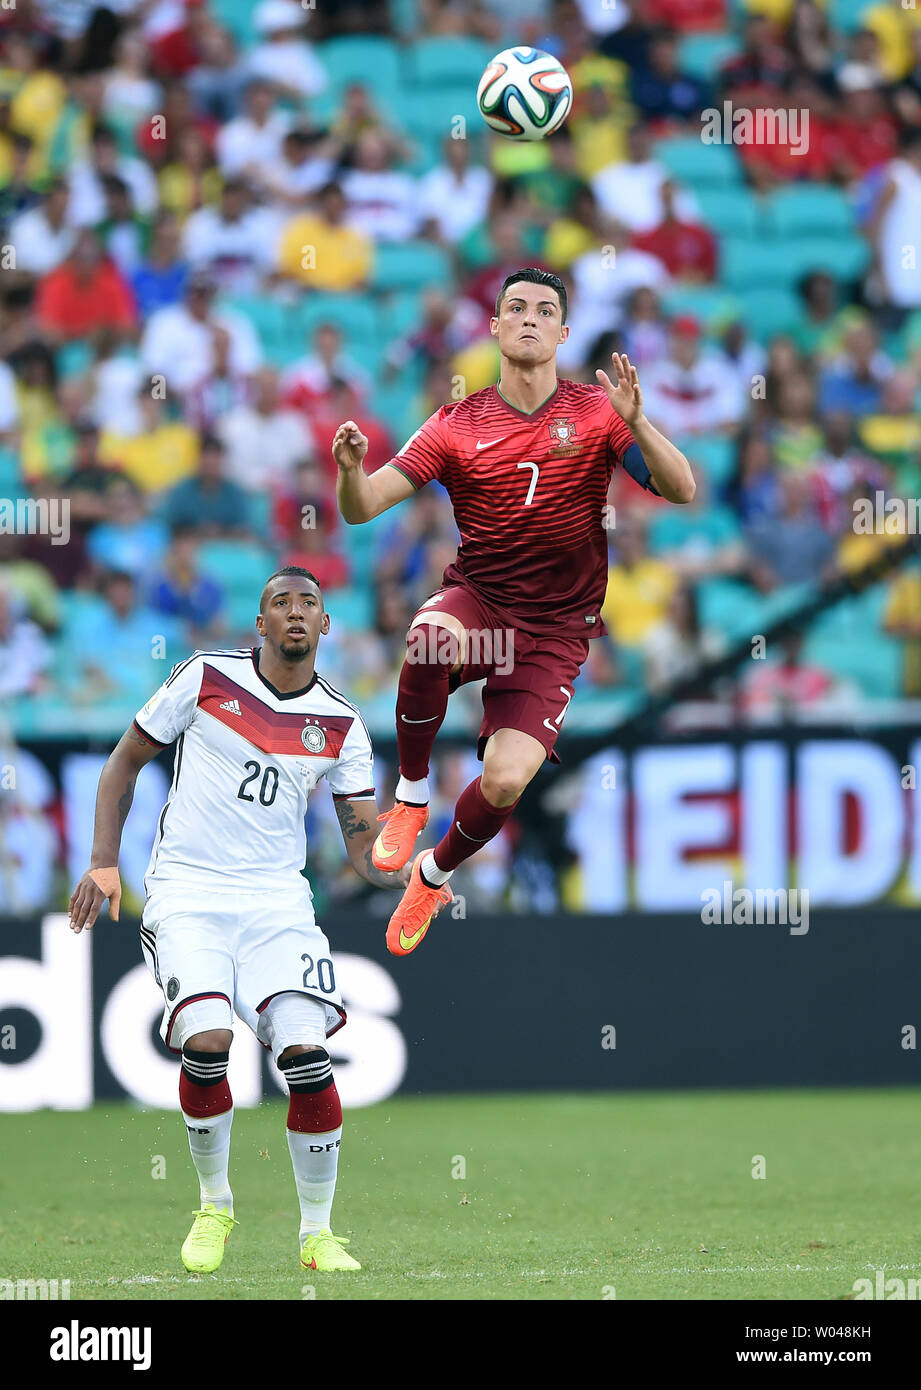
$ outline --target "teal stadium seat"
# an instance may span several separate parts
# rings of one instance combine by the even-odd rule
[[[420,30],[423,26],[420,14],[420,0],[388,0],[388,10],[390,21],[393,31],[404,39],[411,40]]]
[[[876,0],[828,0],[828,4],[826,9],[827,19],[832,31],[842,31],[846,33],[852,33],[861,27],[862,20],[867,11],[874,7]]]
[[[422,305],[422,298],[419,292],[413,289],[395,290],[378,296],[376,301],[377,323],[377,335],[387,344],[409,332],[417,329],[421,321]]]
[[[815,586],[807,582],[796,584],[787,584],[766,595],[762,595],[760,600],[763,608],[762,622],[769,625],[791,616],[815,595]]]
[[[276,558],[272,551],[260,544],[238,540],[207,540],[201,545],[198,556],[199,567],[203,573],[212,577],[223,589],[229,606],[234,607],[238,602],[248,601],[251,608],[276,562]]]
[[[258,537],[267,539],[271,535],[273,499],[269,491],[249,492],[249,521],[253,532]]]
[[[418,419],[416,406],[423,383],[423,375],[418,364],[403,369],[396,377],[386,381],[380,380],[375,385],[372,398],[372,407],[375,413],[386,422],[398,449],[422,422]]]
[[[896,639],[864,629],[859,641],[843,642],[837,637],[830,639],[822,635],[807,635],[803,652],[803,660],[823,667],[839,677],[854,682],[866,697],[880,699],[896,699],[901,689],[902,655],[901,645]]]
[[[304,347],[298,335],[297,306],[281,301],[271,296],[254,294],[228,297],[225,301],[227,307],[245,317],[257,333],[267,358],[274,365],[285,365],[302,353]]]
[[[738,298],[725,288],[717,285],[677,285],[664,291],[661,298],[662,308],[668,316],[691,315],[699,320],[706,330],[712,332],[738,317],[741,307]]]
[[[680,446],[694,468],[701,468],[706,476],[712,492],[722,487],[728,480],[734,469],[735,463],[735,445],[733,440],[725,436],[717,435],[710,436],[702,435],[684,440]]]
[[[654,555],[702,544],[716,549],[736,542],[741,538],[741,526],[735,514],[727,508],[712,504],[700,511],[680,507],[657,510],[652,517],[649,528],[650,549]],[[691,458],[693,454],[692,445],[686,445],[684,450]]]
[[[723,187],[741,183],[741,169],[734,147],[730,145],[704,143],[696,136],[663,139],[654,146],[654,154],[673,177],[697,191],[707,185]]]
[[[212,13],[218,22],[230,31],[241,47],[248,48],[255,44],[258,38],[253,21],[253,14],[256,7],[252,0],[212,0]]]
[[[316,293],[304,297],[296,308],[294,330],[298,347],[296,357],[308,351],[318,327],[325,322],[334,323],[342,335],[347,353],[358,361],[360,365],[373,373],[379,370],[387,344],[378,333],[378,319],[374,297],[369,294],[338,294]]]
[[[720,236],[728,234],[750,236],[757,234],[762,215],[762,208],[757,196],[746,187],[710,187],[695,190],[704,223]]]
[[[371,629],[374,619],[374,596],[370,584],[361,587],[355,586],[333,590],[328,604],[331,620],[336,624],[352,632],[366,632]]]
[[[783,286],[776,285],[770,288],[754,287],[740,290],[741,317],[753,339],[765,345],[775,336],[789,332],[792,325],[798,321],[801,313],[800,301],[792,290]]]
[[[255,618],[258,611],[258,592],[249,588],[248,590],[226,595],[222,612],[226,623],[226,631],[217,644],[226,646],[245,645],[256,640],[255,625]],[[263,578],[263,584],[266,575],[271,572],[267,570]]]
[[[722,634],[730,640],[740,640],[763,631],[763,603],[754,590],[733,580],[716,578],[703,581],[697,588],[699,613],[701,625]]]
[[[455,84],[429,89],[410,89],[401,93],[392,113],[392,118],[408,139],[414,140],[424,148],[430,157],[439,158],[441,142],[456,130],[463,130],[466,134],[478,133],[485,128],[476,103],[476,86],[468,83],[459,86]],[[465,126],[459,126],[458,117],[464,118]]]
[[[870,244],[858,235],[840,234],[836,236],[800,238],[793,238],[783,243],[794,277],[798,278],[810,271],[824,270],[839,280],[852,280],[862,275],[869,267],[871,256]]]
[[[383,243],[379,245],[372,280],[373,288],[378,291],[417,289],[430,285],[449,285],[452,281],[452,269],[450,255],[442,247],[420,240],[401,244]]]
[[[737,292],[770,286],[792,284],[798,276],[799,270],[791,264],[791,246],[787,243],[766,241],[761,238],[726,236],[721,243],[721,273],[724,283]]]
[[[327,72],[332,92],[338,96],[352,83],[359,83],[367,88],[384,103],[398,98],[405,80],[399,46],[387,37],[370,35],[331,38],[317,45],[315,51]],[[390,117],[393,113],[386,110],[381,114]]]
[[[678,64],[681,71],[705,83],[711,83],[723,62],[741,52],[741,43],[736,36],[725,33],[693,33],[682,36],[678,50]]]
[[[0,496],[11,498],[18,494],[21,486],[21,475],[18,455],[14,450],[4,447],[0,447]]]
[[[471,86],[475,91],[481,76],[495,51],[493,46],[471,37],[438,35],[419,38],[407,52],[407,64],[410,81],[418,87],[437,88],[448,86]]]
[[[767,202],[766,210],[776,236],[782,238],[805,237],[832,237],[842,234],[853,237],[855,229],[854,213],[847,197],[840,189],[825,185],[807,184],[782,189],[774,193]]]

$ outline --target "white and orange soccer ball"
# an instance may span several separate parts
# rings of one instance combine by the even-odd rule
[[[534,141],[544,138],[560,128],[566,119],[572,106],[573,88],[571,80],[562,64],[552,55],[532,47],[513,47],[500,52],[489,63],[478,84],[477,100],[480,113],[491,128],[507,138],[522,141]]]

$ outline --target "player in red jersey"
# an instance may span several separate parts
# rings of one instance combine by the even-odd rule
[[[449,492],[461,538],[457,558],[444,572],[443,587],[424,602],[411,623],[396,708],[400,772],[395,801],[371,854],[376,867],[393,870],[405,865],[428,818],[428,759],[451,692],[464,683],[486,677],[478,752],[484,771],[461,795],[449,831],[434,849],[416,856],[409,883],[388,927],[387,944],[392,953],[405,956],[420,943],[433,917],[451,898],[450,873],[499,832],[546,757],[559,761],[553,749],[591,639],[605,632],[600,613],[607,582],[606,498],[613,470],[619,463],[643,487],[675,503],[691,502],[696,488],[686,457],[645,419],[637,371],[623,354],[612,355],[613,379],[599,369],[596,386],[556,378],[556,348],[568,338],[566,289],[558,275],[530,267],[510,275],[500,291],[491,328],[501,353],[500,382],[435,412],[388,463],[368,477],[362,466],[368,443],[353,420],[341,424],[331,446],[338,468],[337,495],[342,516],[350,525],[369,521],[437,478]]]

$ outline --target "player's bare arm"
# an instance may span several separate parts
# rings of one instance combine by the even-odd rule
[[[375,886],[390,889],[404,888],[409,880],[410,866],[395,872],[379,870],[371,861],[371,851],[378,835],[376,802],[369,799],[359,800],[336,799],[334,803],[344,841],[352,866],[359,875]]]
[[[696,491],[696,485],[688,461],[682,452],[655,428],[645,417],[638,373],[625,354],[613,353],[611,358],[614,380],[602,369],[596,370],[596,379],[604,388],[613,407],[631,430],[658,491],[668,501],[681,504],[692,502]]]
[[[388,464],[369,476],[364,472],[363,461],[367,453],[368,441],[354,421],[349,420],[340,425],[332,441],[332,454],[338,468],[337,499],[342,518],[349,524],[362,524],[410,497],[415,491],[413,484],[396,468]]]
[[[99,781],[95,813],[94,840],[90,867],[73,890],[68,909],[71,927],[75,934],[94,925],[103,904],[108,897],[112,919],[118,920],[121,889],[117,866],[122,832],[132,804],[137,775],[141,769],[163,750],[141,737],[132,727],[124,734],[105,765]]]

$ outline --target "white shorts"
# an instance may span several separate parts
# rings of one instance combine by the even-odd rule
[[[308,888],[268,893],[208,893],[171,886],[155,889],[145,906],[139,931],[145,962],[164,993],[165,1005],[160,1034],[170,1051],[181,1053],[182,1041],[200,1031],[231,1028],[234,1014],[247,1024],[264,1046],[273,1050],[272,1024],[265,1007],[276,995],[293,991],[325,1006],[325,1036],[329,1037],[347,1022],[326,937],[316,924]]]

